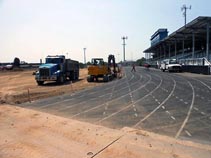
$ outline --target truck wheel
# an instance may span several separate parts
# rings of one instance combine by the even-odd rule
[[[76,72],[75,76],[75,80],[78,80],[79,78],[79,76]]]
[[[88,82],[93,82],[94,81],[94,77],[92,76],[88,76],[87,79]]]
[[[108,82],[109,81],[109,77],[108,76],[104,76],[103,79],[104,82]]]
[[[90,76],[87,77],[87,82],[91,82]]]
[[[109,79],[109,81],[113,80],[114,76],[113,78],[113,75],[110,75],[108,79]]]
[[[64,76],[60,75],[62,76],[59,76],[59,78],[57,82],[61,84],[64,83]]]
[[[162,69],[163,72],[165,72],[165,69]]]
[[[95,77],[96,82],[98,82],[98,77]]]
[[[38,86],[39,85],[43,85],[44,81],[37,81]]]

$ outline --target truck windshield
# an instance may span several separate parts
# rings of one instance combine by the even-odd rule
[[[103,65],[104,61],[103,63],[103,59],[92,59],[92,64],[95,65]]]
[[[177,60],[169,60],[169,64],[177,64]]]
[[[46,58],[46,63],[62,63],[62,59],[60,58]]]

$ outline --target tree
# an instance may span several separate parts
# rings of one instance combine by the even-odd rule
[[[88,60],[87,65],[91,65],[91,62],[89,61]]]
[[[15,56],[13,66],[16,67],[20,67],[20,59],[16,57]]]
[[[79,65],[80,68],[84,68],[85,66],[85,64],[80,62]]]
[[[143,66],[146,61],[146,60],[143,56],[142,58],[137,60],[136,62],[139,66]]]

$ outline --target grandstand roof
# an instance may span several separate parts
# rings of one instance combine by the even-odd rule
[[[210,25],[211,23],[211,17],[207,17],[199,16],[199,17],[195,19],[179,29],[174,32],[156,44],[152,46],[145,50],[144,49],[144,53],[156,53],[159,47],[166,45],[170,45],[176,42],[179,44],[180,42],[181,44],[184,38],[186,44],[192,44],[192,38],[193,32],[195,35],[195,41],[201,42],[205,42],[206,40],[206,35],[207,31],[206,30],[208,22]],[[182,47],[183,46],[179,45],[178,49],[181,49]]]
[[[157,36],[159,34],[157,33],[163,32],[167,32],[167,29],[163,28],[161,29],[159,29],[152,35],[150,40],[151,40]]]

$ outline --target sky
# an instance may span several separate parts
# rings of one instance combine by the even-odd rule
[[[84,53],[83,48],[86,48],[86,61],[90,61],[93,57],[102,57],[106,61],[109,54],[114,54],[117,61],[123,60],[123,54],[122,37],[127,35],[125,60],[136,60],[144,57],[143,51],[150,46],[150,36],[160,28],[167,28],[170,34],[184,25],[184,18],[182,14],[181,7],[185,4],[188,6],[192,6],[191,10],[187,10],[187,23],[199,16],[211,16],[211,1],[207,0],[119,0],[0,0],[0,62],[12,62],[16,56],[22,61],[29,62],[38,62],[43,59],[48,55],[64,55],[69,58],[84,62]]]

